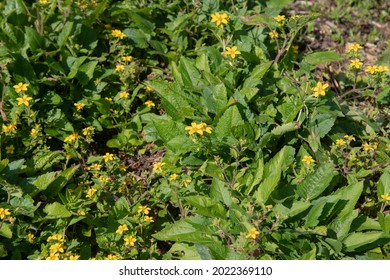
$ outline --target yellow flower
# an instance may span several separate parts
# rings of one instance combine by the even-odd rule
[[[128,237],[124,237],[125,245],[128,246],[134,246],[137,239],[133,236],[126,236]]]
[[[133,58],[132,56],[123,56],[121,57],[122,61],[129,62],[130,62],[134,59]]]
[[[386,194],[382,195],[381,196],[382,199],[386,201],[390,201],[390,196],[387,192]]]
[[[223,27],[223,24],[228,24],[228,21],[230,17],[225,13],[217,13],[219,12],[212,14],[211,17],[212,18],[211,21],[213,23],[215,22],[217,26]]]
[[[78,210],[77,214],[80,216],[85,216],[86,215],[85,211],[81,210]]]
[[[111,34],[112,36],[117,38],[122,39],[126,36],[123,32],[117,29],[114,30],[113,29]]]
[[[30,133],[32,137],[38,136],[37,135],[39,131],[37,129],[33,128],[31,129],[31,133]]]
[[[7,146],[5,149],[7,154],[13,154],[14,153],[14,149],[15,149],[13,145],[9,145],[11,146]]]
[[[226,52],[225,50],[224,55],[225,57],[230,55],[233,60],[236,56],[236,55],[241,54],[241,52],[237,50],[237,46],[232,46],[234,47],[229,48],[231,47],[226,47]]]
[[[128,98],[129,97],[129,93],[125,91],[123,91],[119,93],[119,98],[122,98],[120,99],[124,98]]]
[[[87,127],[83,129],[83,135],[86,136],[91,136],[94,132],[94,127]]]
[[[159,162],[157,163],[155,163],[153,167],[153,171],[160,171],[161,173],[162,169],[162,166],[166,164],[165,163]]]
[[[349,135],[345,135],[344,138],[348,140],[351,140],[356,141],[354,137],[354,136]]]
[[[87,198],[92,198],[97,191],[95,188],[89,188],[86,195]]]
[[[0,219],[4,219],[6,216],[10,216],[11,213],[10,213],[8,208],[0,208]]]
[[[201,124],[200,122],[200,125],[203,131],[208,133],[211,134],[212,130],[212,128],[207,126],[207,124],[202,122]]]
[[[62,242],[63,240],[63,238],[61,234],[54,234],[52,235],[47,238],[47,242],[51,242],[49,241],[53,240]]]
[[[11,123],[13,124],[9,124],[8,126],[3,124],[2,127],[2,132],[4,133],[15,132],[16,130],[16,123]]]
[[[252,227],[249,231],[249,232],[246,236],[246,238],[256,239],[260,232],[258,231],[257,230],[255,227]]]
[[[21,82],[17,83],[19,84],[13,86],[13,87],[17,93],[21,92],[22,91],[27,91],[29,85],[27,84],[25,84]]]
[[[104,161],[106,162],[110,161],[114,159],[114,155],[109,153],[106,153],[103,157]]]
[[[377,71],[378,66],[374,65],[372,66],[367,66],[364,71],[371,74],[375,74]]]
[[[50,254],[50,256],[46,257],[46,260],[59,260],[59,254],[57,253],[55,254]]]
[[[149,86],[146,86],[145,91],[148,92],[153,92],[153,88]]]
[[[347,143],[342,139],[337,139],[336,141],[336,145],[344,145]]]
[[[368,151],[373,150],[373,149],[370,144],[366,143],[365,142],[362,146],[364,151]]]
[[[148,212],[152,209],[146,206],[138,206],[138,211],[136,212],[141,213],[146,214],[146,215],[150,213]]]
[[[293,15],[292,14],[291,19],[296,20],[302,17],[299,15]]]
[[[362,67],[363,63],[358,59],[354,59],[350,61],[350,65],[348,65],[352,68],[359,69]]]
[[[144,219],[145,222],[150,223],[154,222],[153,217],[145,216]]]
[[[99,178],[99,180],[103,183],[108,183],[110,180],[110,178],[106,176],[101,175]]]
[[[34,243],[35,236],[33,235],[35,234],[29,233],[27,235],[27,241],[32,244],[33,243]]]
[[[285,20],[285,16],[283,15],[279,15],[273,18],[278,22],[284,22]]]
[[[348,49],[348,53],[352,52],[357,53],[359,49],[360,49],[362,48],[360,44],[354,43],[355,44],[351,44]]]
[[[375,70],[379,73],[387,72],[389,71],[389,67],[388,66],[384,66],[380,65],[376,67],[378,68]]]
[[[276,30],[273,30],[267,34],[269,35],[271,39],[275,39],[278,38],[278,32],[277,34]]]
[[[71,255],[69,258],[69,260],[78,260],[80,257],[80,255],[76,255],[78,254],[74,255]]]
[[[315,162],[313,158],[310,156],[305,156],[307,155],[303,156],[302,162],[306,163],[307,165],[311,165],[310,164]]]
[[[180,182],[186,187],[187,187],[188,183],[192,182],[191,181],[190,179],[184,179]]]
[[[186,128],[184,129],[188,131],[190,135],[196,133],[203,134],[202,129],[203,128],[194,122],[193,123],[192,121],[191,126],[184,127]]]
[[[153,101],[149,100],[144,103],[147,107],[151,108],[154,107],[155,107],[155,103]]]
[[[39,3],[42,4],[47,4],[48,2],[48,0],[39,0]]]
[[[18,105],[21,105],[22,104],[26,106],[29,106],[29,100],[30,102],[33,98],[28,96],[24,94],[22,97],[16,98],[17,102],[18,100]]]
[[[73,142],[79,139],[80,137],[77,132],[75,132],[65,138],[64,141],[65,143],[69,142]]]
[[[330,86],[327,83],[323,84],[321,83],[323,82],[318,82],[316,86],[313,89],[314,93],[313,94],[314,97],[318,97],[320,95],[325,96],[325,90]]]
[[[178,175],[175,173],[171,175],[170,174],[169,180],[171,181],[175,181],[177,179]]]
[[[123,232],[128,231],[128,228],[126,224],[122,225],[120,225],[116,231],[116,233],[121,234],[123,234]]]
[[[100,171],[102,165],[100,164],[95,163],[95,164],[92,165],[87,168],[89,170],[93,170]]]
[[[109,254],[108,256],[103,259],[108,260],[120,260],[121,258],[122,257],[118,254]]]
[[[120,171],[125,172],[127,169],[126,165],[120,165],[119,168]]]
[[[295,45],[292,46],[293,52],[293,53],[298,54],[299,52],[299,46]]]
[[[112,98],[106,97],[105,96],[105,100],[110,101],[108,102],[112,102]]]
[[[87,104],[85,104],[81,102],[76,102],[78,103],[74,103],[75,108],[76,106],[77,111],[81,111],[85,106]]]
[[[50,254],[63,253],[64,251],[63,244],[61,243],[56,243],[50,246]]]
[[[120,72],[124,70],[125,69],[124,65],[118,64],[117,63],[115,70],[115,71]]]

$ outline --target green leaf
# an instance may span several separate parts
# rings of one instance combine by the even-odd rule
[[[184,198],[185,201],[192,206],[196,207],[196,213],[206,216],[211,217],[225,218],[226,216],[226,210],[222,204],[217,200],[216,199],[204,196],[196,195],[198,196],[188,196]]]
[[[300,126],[299,122],[291,122],[289,123],[283,124],[274,128],[270,133],[276,136],[280,136],[286,133],[297,130],[301,127]]]
[[[114,206],[112,210],[114,216],[116,220],[122,219],[128,215],[129,215],[130,211],[130,208],[129,203],[125,197],[123,196],[116,201]]]
[[[36,31],[37,30],[28,26],[25,26],[25,40],[26,42],[29,46],[32,52],[36,52],[39,49],[45,49],[43,37]]]
[[[237,17],[246,25],[263,26],[269,27],[270,29],[274,29],[278,28],[278,22],[271,16],[267,14],[255,14],[257,15],[249,16],[241,16]]]
[[[373,232],[354,232],[345,238],[343,242],[345,247],[346,252],[358,252],[367,251],[371,249],[385,244],[390,241],[390,237],[387,235],[385,235],[381,232],[371,231]]]
[[[57,43],[59,47],[60,48],[61,48],[65,45],[67,40],[71,33],[73,28],[74,22],[70,21],[69,21],[67,22],[66,22],[61,31],[59,35],[58,36]]]
[[[184,86],[189,87],[191,87],[190,88],[195,86],[199,83],[201,76],[199,72],[196,68],[194,64],[194,62],[183,56],[184,57],[181,57],[179,65],[179,69],[181,74]]]
[[[86,20],[86,22],[88,25],[92,25],[106,9],[108,7],[106,7],[109,1],[110,0],[102,0],[93,10],[89,15]]]
[[[337,53],[333,50],[329,51],[324,51],[311,53],[306,55],[303,59],[302,63],[306,63],[312,65],[318,65],[322,63],[324,63],[342,60],[346,58],[344,55],[341,55]]]
[[[0,243],[0,258],[3,258],[7,256],[8,254],[8,253],[4,244],[2,243]]]
[[[385,215],[384,213],[380,212],[378,212],[378,220],[380,224],[382,229],[385,234],[389,234],[390,232],[390,215],[388,214]]]
[[[151,38],[151,35],[146,33],[139,29],[132,28],[128,28],[124,30],[123,31],[126,35],[125,39],[129,39],[128,40],[137,47],[142,48],[146,48],[149,46],[148,42]]]
[[[39,170],[43,169],[48,166],[51,166],[51,162],[52,163],[64,153],[61,151],[54,151],[52,152],[48,152],[44,154],[35,156],[32,159],[33,163],[33,167],[35,171],[39,171]]]
[[[98,63],[97,61],[90,61],[80,66],[76,75],[78,79],[82,85],[86,85],[93,77],[95,69]]]
[[[46,207],[42,211],[48,215],[44,218],[47,219],[53,219],[66,218],[71,216],[70,210],[69,212],[66,207],[66,206],[60,203],[56,202],[44,206]]]
[[[155,23],[146,19],[145,16],[132,11],[129,11],[129,14],[132,20],[138,28],[145,32],[147,34],[153,34],[153,31],[155,27]]]
[[[268,70],[272,63],[271,61],[267,61],[269,62],[262,63],[255,67],[252,71],[249,77],[245,80],[243,84],[242,89],[249,88],[253,88],[260,84],[261,82],[261,80]]]
[[[12,231],[10,225],[7,223],[0,223],[0,235],[8,239],[11,239],[13,234],[12,235]]]
[[[334,168],[332,163],[326,163],[321,166],[314,172],[310,174],[298,185],[297,190],[297,194],[301,197],[306,200],[311,200],[319,196],[329,185],[334,176]]]
[[[378,181],[378,189],[377,193],[379,201],[380,200],[382,200],[381,196],[386,194],[390,195],[390,171],[385,171],[381,176]]]
[[[41,175],[37,177],[33,184],[37,189],[37,190],[33,192],[35,194],[46,189],[53,181],[57,178],[58,172],[50,172]]]
[[[226,186],[224,182],[216,178],[213,178],[212,184],[211,187],[211,196],[216,199],[223,203],[228,207],[230,207],[232,202],[232,195],[230,189]]]
[[[215,132],[216,136],[219,138],[227,137],[232,135],[232,128],[236,127],[244,124],[244,120],[243,120],[239,111],[236,106],[230,106],[224,113],[219,120],[216,127]]]
[[[202,260],[201,256],[198,252],[197,248],[193,245],[189,245],[184,243],[175,243],[165,255],[166,255],[167,259],[172,259],[179,257],[180,260]]]
[[[53,196],[57,195],[60,190],[65,186],[74,175],[77,171],[79,169],[80,165],[73,165],[60,173],[58,177],[43,191],[45,195],[49,196]]]
[[[21,187],[10,183],[1,176],[0,177],[0,187],[6,191],[8,195],[9,196],[22,197],[23,193],[23,191]]]
[[[11,205],[13,209],[13,213],[16,215],[22,215],[32,217],[34,217],[34,213],[39,206],[40,206],[40,202],[39,201],[35,207],[34,205],[34,201],[29,195],[25,195],[22,197],[15,197],[10,200],[10,205]]]
[[[342,199],[348,201],[340,211],[338,215],[340,217],[351,213],[355,208],[358,201],[363,191],[363,181],[361,181],[354,184],[349,185],[339,189],[334,193],[338,195],[342,198]]]
[[[291,218],[303,212],[309,208],[312,204],[310,202],[306,201],[294,201],[291,206],[292,207],[287,207],[281,204],[276,204],[272,211],[276,214],[277,214],[286,219]]]

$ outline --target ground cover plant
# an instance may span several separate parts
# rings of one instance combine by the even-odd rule
[[[0,2],[0,114],[0,259],[43,259],[47,260],[106,259],[386,259],[390,259],[390,109],[390,52],[389,37],[382,37],[380,28],[364,35],[364,42],[357,29],[348,37],[336,32],[322,45],[317,41],[318,25],[332,19],[341,22],[355,11],[367,8],[370,1],[337,1],[331,10],[325,10],[322,0],[303,7],[301,1],[145,0],[101,1],[41,0],[36,1],[9,0]],[[388,4],[377,0],[379,11],[375,19],[382,28],[389,17]],[[367,56],[367,50],[378,44],[377,56]],[[347,12],[337,18],[337,9]]]

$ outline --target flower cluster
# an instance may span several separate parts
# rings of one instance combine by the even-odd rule
[[[122,39],[126,36],[123,32],[117,29],[113,29],[115,30],[112,30],[111,34],[112,36],[117,38]]]
[[[373,65],[371,66],[367,66],[364,71],[367,73],[371,74],[374,75],[372,74],[384,73],[389,71],[389,67],[387,66],[377,65]]]

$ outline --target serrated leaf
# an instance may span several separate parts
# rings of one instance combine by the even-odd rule
[[[225,218],[226,216],[226,210],[222,204],[217,200],[209,197],[197,195],[198,196],[190,196],[184,197],[184,199],[187,203],[196,208],[195,212],[199,214],[204,216],[211,217]]]
[[[311,200],[319,196],[329,185],[334,176],[333,163],[326,163],[321,166],[312,173],[307,176],[297,187],[297,194],[301,197],[306,200]]]
[[[80,66],[76,75],[78,79],[82,85],[86,85],[93,77],[95,69],[98,63],[97,61],[90,61]]]
[[[57,43],[59,47],[60,48],[61,48],[65,45],[67,40],[71,33],[73,28],[74,22],[70,21],[67,21],[63,27],[59,35],[58,36]]]
[[[35,29],[28,26],[25,26],[25,40],[26,42],[29,46],[32,52],[36,52],[39,49],[43,49],[45,48],[44,43],[44,39]]]
[[[381,176],[378,181],[378,188],[377,195],[379,200],[383,199],[381,197],[381,196],[386,194],[390,195],[390,171],[385,171]]]
[[[0,175],[0,187],[6,191],[8,195],[12,197],[12,196],[17,197],[22,197],[23,193],[23,191],[21,187],[10,183],[2,177]]]
[[[70,211],[66,208],[66,206],[60,203],[56,202],[54,202],[54,203],[46,205],[44,209],[42,211],[48,215],[44,218],[47,219],[53,219],[66,218],[71,216],[71,215]]]
[[[213,181],[211,187],[211,196],[216,199],[217,199],[222,202],[229,208],[232,202],[232,196],[231,192],[225,184],[224,182],[216,178],[213,178]]]
[[[58,172],[50,172],[41,175],[37,177],[33,184],[37,189],[36,193],[37,192],[45,190],[56,178],[58,174]]]
[[[12,235],[12,231],[10,225],[7,223],[1,223],[0,231],[0,235],[8,239],[11,239],[13,234]]]
[[[232,128],[239,126],[244,124],[244,120],[243,120],[239,111],[236,106],[230,106],[224,113],[220,118],[217,124],[215,131],[216,137],[221,138],[229,136],[232,134]]]
[[[349,235],[344,239],[343,243],[345,247],[346,252],[359,252],[366,251],[373,248],[383,245],[389,242],[390,238],[388,235],[385,235],[381,232],[374,231],[370,232],[354,232]]]
[[[79,169],[80,165],[74,165],[61,172],[57,178],[43,191],[45,195],[50,196],[55,196],[69,181],[74,175],[77,171]]]
[[[260,84],[263,77],[267,72],[272,63],[271,61],[267,61],[269,62],[262,63],[255,67],[251,72],[250,76],[245,80],[243,84],[242,89],[249,88],[253,88]]]

